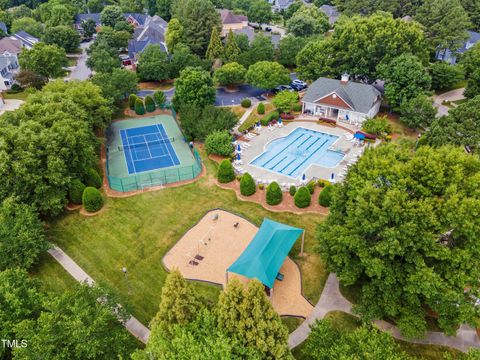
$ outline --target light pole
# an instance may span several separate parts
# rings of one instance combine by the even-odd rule
[[[124,273],[124,277],[127,285],[129,295],[130,293],[131,295],[131,289],[128,279],[127,269],[126,267],[122,267],[122,272]]]

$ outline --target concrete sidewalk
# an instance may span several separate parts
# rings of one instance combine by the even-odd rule
[[[340,311],[354,315],[352,312],[352,305],[340,292],[338,279],[335,274],[331,273],[328,278],[320,298],[310,316],[294,331],[290,335],[288,341],[289,348],[294,348],[307,339],[311,330],[310,325],[314,323],[317,319],[323,319],[328,312],[335,311]],[[380,330],[388,332],[397,339],[418,344],[422,344],[441,345],[457,349],[463,352],[467,352],[471,348],[480,348],[480,341],[477,336],[475,330],[466,325],[462,325],[455,336],[447,336],[441,332],[427,332],[425,339],[407,339],[400,335],[399,329],[395,326],[382,320],[378,320],[374,322]]]
[[[76,280],[80,282],[86,282],[90,287],[95,283],[93,279],[61,249],[57,247],[53,247],[48,251],[51,256]],[[123,324],[129,332],[138,339],[145,344],[146,344],[150,335],[150,330],[135,318],[132,316]],[[118,305],[120,307],[122,306]]]

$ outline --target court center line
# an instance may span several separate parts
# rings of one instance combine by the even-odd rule
[[[152,159],[152,155],[150,151],[150,147],[145,136],[146,135],[143,135],[144,141],[144,142],[146,145],[146,147],[148,151],[150,157],[148,158],[150,159],[143,159],[146,160]]]

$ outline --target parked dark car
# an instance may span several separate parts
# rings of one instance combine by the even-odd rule
[[[272,28],[267,26],[266,28],[265,26],[265,31],[270,32],[272,31]]]
[[[299,91],[303,90],[307,88],[307,84],[304,82],[300,80],[297,79],[292,81],[290,86],[297,91]]]
[[[293,88],[290,86],[284,85],[280,85],[270,91],[274,94],[277,94],[279,92],[288,90],[289,91],[293,91]]]

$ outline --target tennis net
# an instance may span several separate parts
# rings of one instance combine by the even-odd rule
[[[125,151],[126,149],[133,150],[139,150],[148,149],[157,146],[167,144],[174,142],[175,142],[175,137],[170,137],[172,138],[165,138],[153,141],[146,142],[135,144],[124,144],[118,147],[117,151]],[[112,150],[111,148],[110,151]]]

